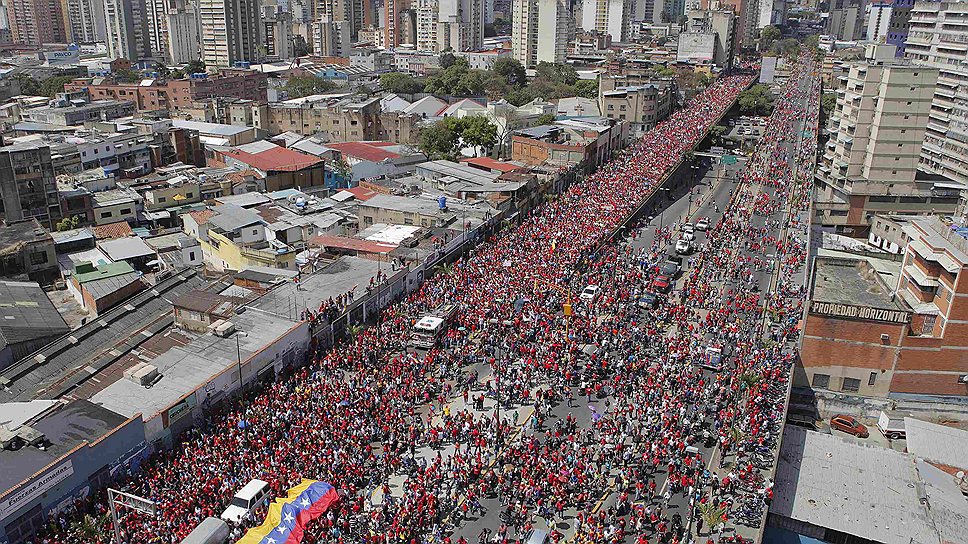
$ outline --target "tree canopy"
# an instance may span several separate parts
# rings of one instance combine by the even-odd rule
[[[312,75],[302,75],[300,76],[293,76],[288,79],[284,88],[290,98],[298,98],[315,94],[320,94],[328,92],[337,87],[334,83],[325,79]]]
[[[757,84],[750,89],[742,92],[738,97],[738,105],[741,112],[746,115],[754,115],[763,116],[768,115],[772,112],[774,99],[767,84]]]
[[[775,42],[779,40],[782,36],[782,34],[779,28],[775,26],[770,25],[763,28],[760,35],[760,48],[763,52],[769,50]]]
[[[424,92],[435,94],[457,96],[482,96],[485,91],[487,73],[482,71],[469,69],[466,59],[458,58],[451,65],[444,69],[439,71],[428,78],[424,88]]]
[[[477,153],[482,149],[487,153],[497,140],[497,127],[484,116],[470,116],[462,118],[449,117],[441,120],[421,131],[418,146],[419,150],[433,160],[443,159],[456,160],[462,148],[473,147]]]
[[[387,92],[399,94],[411,94],[423,92],[424,88],[424,84],[415,78],[405,73],[399,72],[391,72],[380,75],[380,85],[381,89]]]

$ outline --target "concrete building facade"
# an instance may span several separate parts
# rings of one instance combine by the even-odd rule
[[[936,69],[912,64],[894,58],[895,47],[887,44],[872,44],[867,47],[867,60],[851,64],[848,76],[839,78],[836,110],[831,114],[828,128],[832,134],[817,169],[817,183],[816,220],[823,225],[836,228],[838,232],[856,236],[865,236],[872,215],[877,212],[896,211],[929,212],[932,208],[932,181],[921,182],[918,175],[919,159],[938,73]],[[939,212],[947,211],[939,206],[937,200],[934,207]]]
[[[260,61],[259,47],[263,43],[262,34],[263,30],[261,9],[259,0],[199,0],[199,10],[203,59],[208,67],[234,67],[238,63],[248,62],[252,63]]]
[[[575,35],[574,15],[567,0],[538,0],[534,2],[522,2],[513,5],[512,38],[513,56],[527,68],[531,68],[542,62],[563,63],[568,52],[568,48]]]
[[[906,57],[940,70],[932,104],[921,154],[921,165],[929,171],[944,175],[964,184],[968,184],[968,103],[964,100],[965,86],[968,81],[968,2],[919,2],[910,10],[910,28],[907,38]]]

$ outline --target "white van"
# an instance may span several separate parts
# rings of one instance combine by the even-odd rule
[[[230,504],[221,515],[221,519],[233,524],[240,524],[243,519],[268,501],[269,497],[269,483],[258,479],[253,479],[235,494]]]

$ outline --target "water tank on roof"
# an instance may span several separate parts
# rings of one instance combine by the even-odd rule
[[[438,198],[438,205],[440,210],[446,210],[447,208],[447,201],[446,196],[442,195]]]

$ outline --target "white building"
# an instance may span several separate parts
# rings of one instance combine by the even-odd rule
[[[613,41],[628,41],[632,33],[632,25],[636,9],[634,0],[582,0],[582,11],[581,28],[586,31],[596,31],[602,34],[609,34]]]
[[[67,0],[66,4],[71,33],[74,42],[81,43],[92,43],[106,40],[106,34],[104,4],[103,0]],[[4,20],[6,15],[4,10]]]
[[[210,67],[233,66],[240,62],[256,62],[260,60],[259,48],[263,43],[262,34],[263,30],[261,9],[259,0],[199,0],[199,10],[201,33],[201,49],[205,63]]]
[[[105,0],[104,4],[108,52],[110,59],[124,58],[134,62],[152,57],[147,34],[147,23],[145,15],[145,5],[143,0]]]
[[[484,14],[484,0],[419,0],[416,4],[416,46],[419,51],[440,52],[449,48],[456,52],[472,51],[481,49],[483,42]]]
[[[564,63],[569,44],[575,35],[574,16],[570,8],[568,0],[537,0],[533,2],[518,2],[513,5],[512,38],[513,56],[527,68],[531,68],[541,62]]]
[[[942,174],[963,183],[968,184],[968,103],[965,99],[968,87],[968,2],[917,2],[912,10],[905,56],[938,69],[939,73],[921,155],[921,165],[929,171]]]

